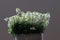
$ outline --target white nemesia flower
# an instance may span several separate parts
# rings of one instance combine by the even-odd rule
[[[36,11],[36,15],[39,15],[38,11],[37,13]]]
[[[50,21],[46,21],[44,24],[44,26],[48,26],[49,22]]]
[[[20,8],[16,8],[16,13],[20,13]]]
[[[10,19],[8,18],[4,18],[5,21],[8,21]]]
[[[45,19],[48,20],[50,19],[50,14],[48,13],[45,14]]]
[[[36,30],[36,28],[35,27],[31,27],[30,30]]]

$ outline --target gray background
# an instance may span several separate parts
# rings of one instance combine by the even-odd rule
[[[58,0],[0,0],[0,40],[14,40],[14,38],[10,35],[8,33],[7,28],[8,30],[7,21],[6,23],[3,19],[6,17],[7,17],[17,14],[15,12],[15,8],[18,7],[22,10],[26,12],[26,11],[30,10],[28,11],[33,11],[46,12],[50,12],[51,14],[51,18],[49,26],[47,27],[44,33],[44,40],[60,40],[60,24],[59,26],[60,22],[59,19],[60,21],[60,1]]]

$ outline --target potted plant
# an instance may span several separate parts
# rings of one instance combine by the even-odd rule
[[[18,8],[16,8],[16,11],[17,15],[12,16],[8,18],[3,19],[8,22],[8,33],[14,36],[15,36],[15,40],[20,40],[18,39],[23,40],[42,40],[44,38],[42,36],[44,35],[42,35],[46,27],[47,26],[48,26],[50,18],[50,13],[46,12],[48,13],[42,13],[34,11],[35,12],[29,12],[31,11],[24,12],[22,11]]]

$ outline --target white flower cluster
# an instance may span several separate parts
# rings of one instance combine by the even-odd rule
[[[43,12],[43,14],[39,12],[33,12],[27,11],[26,13],[22,12],[21,11],[21,16],[15,15],[9,18],[8,23],[9,28],[10,26],[15,25],[13,24],[17,22],[17,21],[21,23],[22,22],[24,21],[28,23],[32,23],[39,24],[41,22],[43,22],[43,25],[46,26],[49,24],[50,14],[51,13],[46,13],[44,14]],[[20,13],[20,9],[18,7],[16,10],[17,13]],[[6,17],[6,19],[7,19],[7,18]]]
[[[25,21],[28,21],[29,23],[33,23],[40,24],[38,23],[43,22],[43,25],[46,26],[49,24],[50,17],[50,13],[46,13],[44,14],[37,12],[31,12],[29,11],[25,13],[22,13],[21,17],[23,17]]]

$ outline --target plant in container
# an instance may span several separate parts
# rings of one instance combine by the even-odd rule
[[[16,8],[16,13],[18,14],[13,16],[3,19],[8,22],[8,33],[14,36],[15,36],[15,40],[20,40],[18,39],[23,40],[43,40],[43,36],[42,38],[43,35],[42,35],[46,27],[47,26],[48,26],[50,18],[50,13],[46,12],[48,13],[42,13],[34,11],[34,12],[29,11],[25,12],[22,11],[18,8]]]

